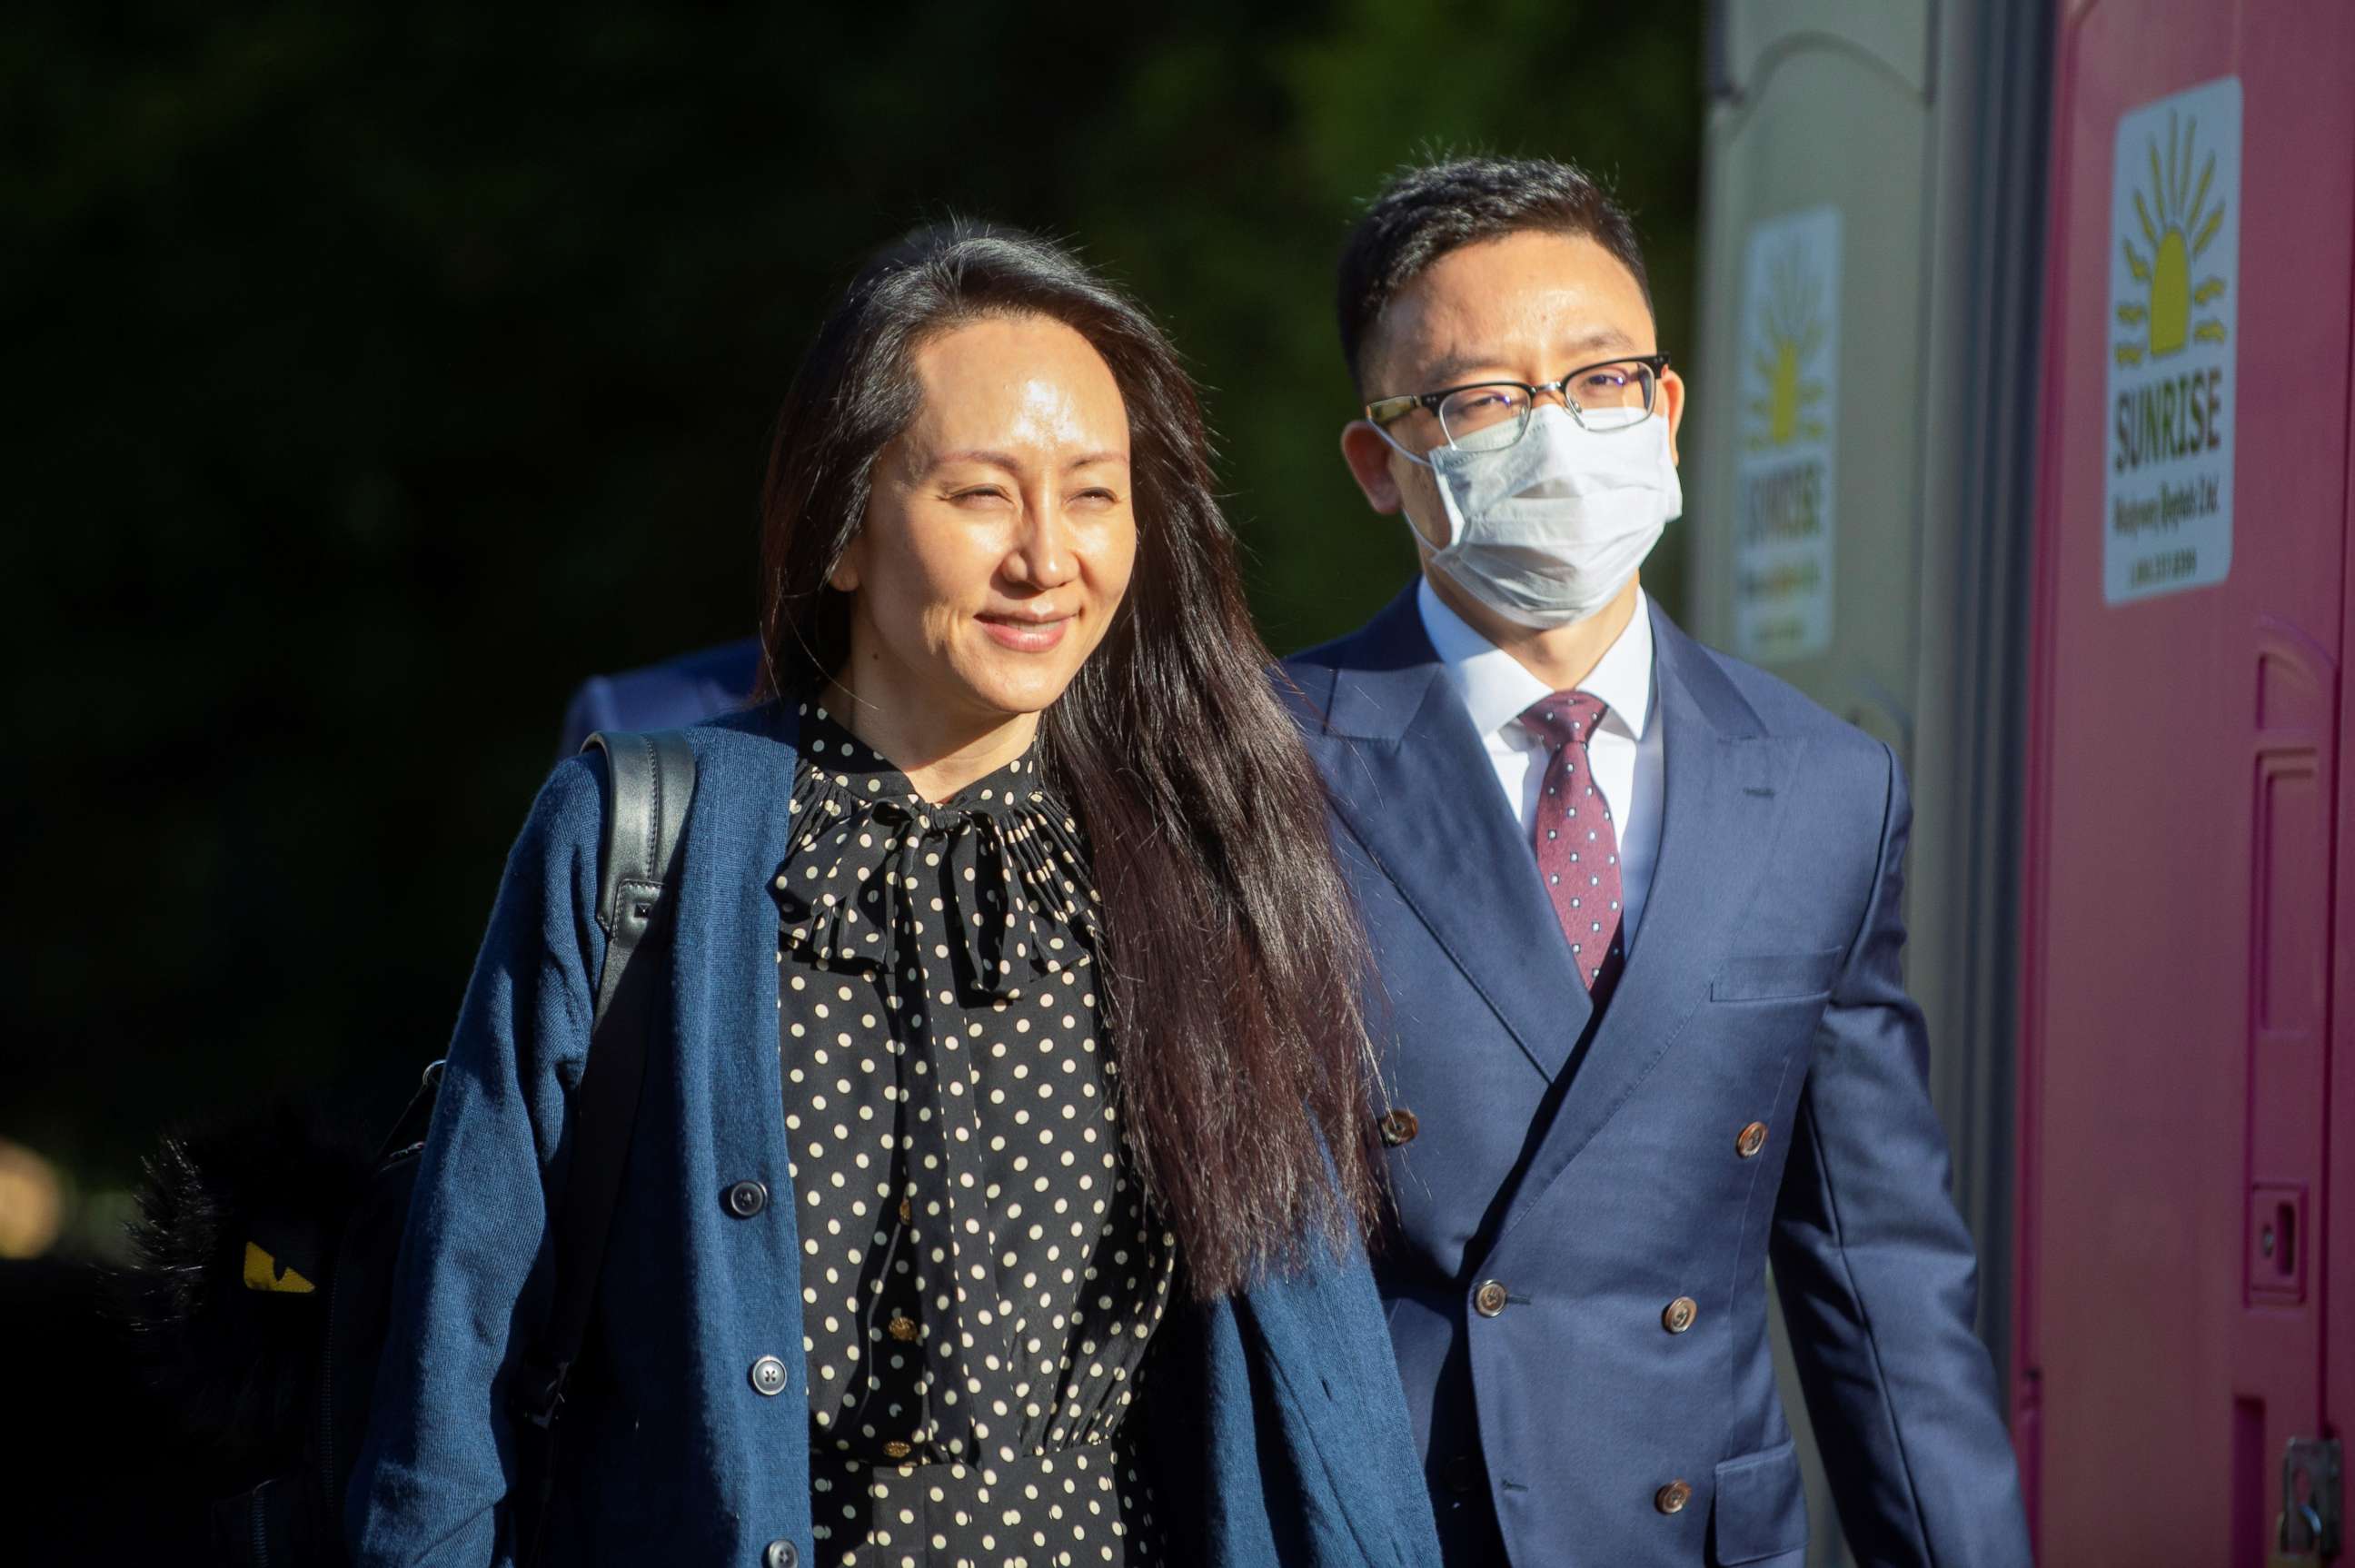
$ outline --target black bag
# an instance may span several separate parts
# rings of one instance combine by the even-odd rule
[[[213,1505],[213,1528],[221,1563],[280,1567],[344,1563],[342,1509],[389,1327],[393,1274],[417,1168],[443,1071],[439,1061],[372,1157],[345,1130],[285,1111],[262,1125],[168,1137],[149,1165],[132,1231],[138,1263],[128,1277],[130,1320],[160,1400],[214,1449],[232,1494]],[[554,1481],[553,1438],[566,1379],[585,1341],[662,989],[665,899],[695,782],[694,754],[679,731],[591,735],[608,760],[598,920],[608,935],[589,1059],[571,1100],[574,1157],[552,1224],[556,1291],[546,1334],[524,1359],[509,1400],[525,1447],[527,1486],[513,1502],[528,1546]]]

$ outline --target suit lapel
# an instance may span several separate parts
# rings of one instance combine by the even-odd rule
[[[1663,737],[1664,801],[1660,850],[1648,898],[1614,995],[1574,1070],[1576,1075],[1515,1191],[1499,1240],[1666,1056],[1708,991],[1753,901],[1796,771],[1802,742],[1764,735],[1754,713],[1712,661],[1654,606],[1655,656]]]
[[[1344,822],[1543,1074],[1553,1079],[1584,1030],[1593,1008],[1537,874],[1533,855],[1500,788],[1479,737],[1423,632],[1410,592],[1368,627],[1354,656],[1337,669],[1325,733],[1310,740]]]

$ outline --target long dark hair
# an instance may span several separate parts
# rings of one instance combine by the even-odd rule
[[[953,222],[917,231],[871,260],[826,321],[797,372],[779,419],[763,497],[763,699],[815,691],[847,662],[849,599],[826,581],[867,515],[876,459],[918,410],[912,355],[925,339],[982,316],[1038,315],[1068,325],[1092,343],[1114,376],[1128,414],[1138,552],[1126,600],[1103,641],[1042,720],[1042,762],[1088,833],[1104,909],[1103,989],[1128,1138],[1199,1295],[1235,1290],[1319,1235],[1335,1244],[1371,1225],[1376,1201],[1372,1066],[1360,997],[1368,954],[1327,836],[1325,796],[1313,763],[1268,682],[1269,657],[1248,615],[1231,533],[1215,498],[1210,445],[1194,387],[1167,341],[1139,307],[1055,245],[1004,230]]]

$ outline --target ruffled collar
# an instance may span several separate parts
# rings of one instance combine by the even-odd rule
[[[784,944],[830,966],[879,972],[891,963],[895,931],[906,931],[929,981],[945,961],[961,992],[980,997],[1018,996],[1022,972],[1052,975],[1092,963],[1100,911],[1083,838],[1073,816],[1040,775],[1038,745],[940,804],[924,801],[904,774],[814,702],[803,707],[789,856],[773,879]]]

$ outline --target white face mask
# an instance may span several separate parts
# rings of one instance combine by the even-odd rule
[[[1608,604],[1628,581],[1682,507],[1680,485],[1669,447],[1669,421],[1657,415],[1616,432],[1588,432],[1557,403],[1540,405],[1521,439],[1502,450],[1479,452],[1443,446],[1414,461],[1433,469],[1449,528],[1444,544],[1433,549],[1433,561],[1481,603],[1518,624],[1546,630],[1582,620]]]

